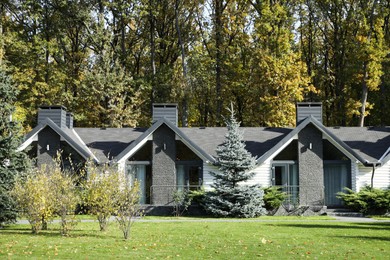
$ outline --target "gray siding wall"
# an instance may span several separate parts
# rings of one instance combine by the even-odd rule
[[[322,205],[324,196],[323,155],[323,150],[322,133],[315,127],[311,123],[298,134],[298,143],[299,173],[300,205]],[[311,150],[310,147],[310,142],[311,144]]]
[[[37,158],[37,165],[40,166],[44,164],[48,165],[53,163],[53,159],[57,156],[57,152],[60,148],[60,136],[53,130],[49,127],[45,127],[42,131],[38,133]],[[47,150],[47,146],[49,146],[49,150]]]
[[[172,202],[172,193],[175,188],[176,182],[176,168],[175,163],[176,153],[175,134],[170,128],[163,124],[163,125],[156,130],[153,134],[152,158],[152,204],[159,205],[166,205]]]

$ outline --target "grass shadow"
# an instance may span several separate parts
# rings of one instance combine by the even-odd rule
[[[350,239],[367,240],[377,240],[381,241],[390,242],[390,237],[386,237],[370,236],[348,236],[342,235],[344,236],[333,236],[331,237],[338,238],[346,238]]]
[[[390,222],[383,222],[381,223],[357,223],[335,224],[325,224],[321,223],[321,224],[292,223],[278,223],[266,224],[269,225],[285,227],[308,228],[322,228],[327,229],[331,228],[338,229],[375,229],[386,230],[390,230]]]
[[[60,229],[56,229],[50,228],[47,230],[42,230],[38,232],[40,233],[34,234],[32,233],[31,229],[27,228],[13,227],[6,227],[8,228],[1,229],[0,232],[1,235],[17,235],[26,236],[49,237],[63,237],[60,233]],[[107,234],[107,233],[96,230],[95,230],[74,229],[70,231],[69,237],[81,237],[104,238],[118,238],[118,236],[112,235]]]

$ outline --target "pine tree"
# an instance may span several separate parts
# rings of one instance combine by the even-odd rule
[[[212,186],[215,190],[210,193],[206,200],[205,206],[207,211],[211,212],[214,216],[231,217],[254,217],[262,215],[266,212],[263,207],[263,192],[258,185],[248,185],[244,183],[252,178],[254,173],[249,171],[254,168],[256,160],[246,149],[243,140],[243,136],[239,128],[239,122],[236,121],[233,108],[230,109],[231,116],[226,122],[228,131],[227,132],[224,143],[217,147],[216,151],[217,155],[217,161],[219,165],[219,172],[210,172],[214,178],[214,183]]]
[[[25,171],[28,166],[28,160],[25,153],[17,151],[17,147],[20,145],[19,128],[17,124],[10,119],[14,111],[14,104],[16,100],[16,90],[12,84],[10,79],[0,65],[0,225],[14,221],[17,215],[15,209],[15,205],[13,200],[9,193],[13,187],[16,175]]]

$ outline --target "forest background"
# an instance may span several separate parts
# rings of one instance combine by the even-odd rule
[[[234,103],[237,118],[243,126],[293,126],[295,122],[295,103],[300,101],[323,102],[324,124],[330,126],[390,125],[390,118],[385,111],[390,111],[390,64],[389,60],[390,34],[390,1],[384,0],[124,0],[0,0],[0,64],[12,78],[19,91],[16,117],[27,131],[36,125],[37,108],[41,105],[54,104],[63,105],[75,115],[76,126],[91,127],[124,127],[147,126],[151,123],[151,103],[179,103],[180,126],[222,126],[227,104]]]

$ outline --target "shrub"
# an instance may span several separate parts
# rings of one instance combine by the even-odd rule
[[[189,193],[189,197],[191,198],[192,202],[192,204],[196,204],[201,205],[204,201],[206,194],[205,190],[202,187],[201,189],[195,190],[191,190]]]
[[[362,188],[359,192],[355,192],[348,188],[344,188],[346,192],[339,192],[337,197],[343,200],[347,207],[360,212],[367,215],[367,214],[378,215],[384,214],[390,210],[390,189],[382,189],[372,188],[367,186]]]
[[[266,207],[267,211],[271,211],[271,212],[278,209],[282,204],[285,199],[287,198],[287,194],[280,189],[279,187],[272,186],[270,187],[264,188],[264,194],[263,201],[264,199],[265,209]]]
[[[143,213],[140,207],[140,186],[138,180],[131,184],[127,181],[123,180],[122,181],[125,185],[121,187],[117,198],[117,202],[116,219],[118,222],[120,230],[123,231],[124,239],[128,239],[130,235],[131,228],[134,222],[137,217],[142,217]]]
[[[101,231],[105,231],[108,225],[110,217],[115,213],[117,206],[117,199],[119,195],[121,178],[120,179],[120,174],[114,168],[106,166],[102,168],[98,168],[91,162],[88,169],[88,177],[83,186],[83,200],[85,204],[90,209],[90,213],[96,216],[99,223],[100,229]]]
[[[190,196],[190,192],[186,189],[182,190],[177,190],[173,192],[173,204],[174,209],[173,214],[177,217],[181,216],[188,208],[191,205],[192,201],[192,197]]]
[[[17,179],[13,190],[13,194],[20,210],[27,218],[32,228],[32,233],[37,233],[42,229],[46,229],[47,222],[51,220],[55,216],[61,217],[61,235],[68,235],[70,231],[76,223],[74,213],[77,205],[80,201],[80,197],[76,187],[75,180],[68,172],[62,171],[58,160],[52,164],[48,166],[44,165],[30,172],[23,178]]]
[[[50,185],[50,178],[45,166],[28,173],[26,177],[17,179],[12,193],[17,203],[19,210],[21,210],[23,215],[28,219],[34,234],[38,233],[42,228],[45,229],[45,226],[48,221],[54,217],[55,205],[53,198],[54,196],[52,187]]]
[[[75,180],[72,176],[70,172],[62,171],[58,164],[53,170],[50,175],[50,186],[52,190],[53,194],[54,208],[54,213],[61,218],[61,234],[65,236],[69,235],[69,233],[77,223],[75,216],[75,211],[77,206],[81,200],[80,195],[77,189]]]

